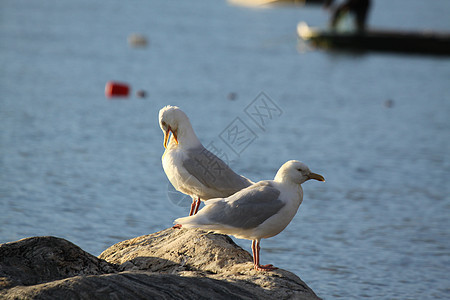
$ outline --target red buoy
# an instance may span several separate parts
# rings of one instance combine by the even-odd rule
[[[130,90],[129,86],[125,83],[122,83],[110,81],[106,83],[105,89],[105,93],[106,97],[110,98],[115,97],[128,97]]]

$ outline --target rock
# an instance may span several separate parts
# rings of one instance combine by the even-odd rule
[[[109,262],[120,266],[119,270],[149,270],[153,272],[158,272],[173,273],[183,271],[202,271],[211,274],[226,274],[235,271],[236,269],[248,271],[252,271],[252,256],[233,242],[231,238],[225,235],[210,233],[201,230],[189,229],[175,230],[171,228],[156,233],[135,238],[118,243],[105,250],[99,257]]]
[[[156,274],[148,272],[122,272],[117,274],[84,277],[80,276],[38,285],[23,287],[16,287],[9,290],[7,294],[3,295],[0,292],[0,298],[23,299],[31,299],[35,298],[44,299],[215,299],[257,299],[252,290],[248,289],[237,284],[212,279],[204,277],[181,277],[176,275],[162,274]]]
[[[53,237],[34,237],[20,240],[16,242],[0,244],[0,290],[9,287],[19,285],[32,285],[80,275],[97,275],[115,272],[115,266],[88,253],[72,243],[64,239]]]
[[[319,299],[310,288],[293,273],[281,269],[270,272],[258,272],[253,270],[251,255],[233,242],[228,236],[204,232],[200,230],[169,229],[121,242],[110,247],[97,258],[85,252],[75,245],[65,240],[52,237],[37,237],[0,245],[0,298],[23,299],[134,299],[138,298],[147,299],[153,298],[164,299],[262,299],[266,298],[291,299]]]

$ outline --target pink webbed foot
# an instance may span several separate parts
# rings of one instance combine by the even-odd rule
[[[278,268],[273,266],[272,264],[267,264],[269,265],[255,265],[254,268],[256,271],[272,271],[278,269]]]
[[[181,224],[177,224],[172,227],[174,229],[181,229],[182,227],[182,225]]]
[[[259,263],[260,241],[259,239],[252,241],[252,251],[253,255],[254,269],[257,271],[272,271],[278,269],[271,264],[265,265],[260,265]]]

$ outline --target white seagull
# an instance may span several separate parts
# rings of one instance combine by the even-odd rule
[[[227,197],[254,183],[246,178],[237,174],[225,163],[219,158],[205,148],[197,137],[187,116],[179,107],[169,105],[162,108],[159,112],[159,120],[160,126],[164,134],[164,146],[166,149],[162,157],[162,162],[163,168],[169,180],[175,189],[185,194],[190,195],[193,199],[189,216],[197,213],[201,202],[200,201],[214,198]],[[169,138],[171,132],[174,138]]]
[[[239,238],[252,240],[253,261],[255,270],[269,271],[276,269],[273,265],[259,265],[260,239],[273,237],[283,231],[293,218],[302,202],[303,194],[301,184],[310,179],[325,181],[323,176],[311,172],[307,166],[299,161],[291,160],[282,165],[273,180],[264,180],[242,190],[227,198],[211,199],[205,203],[205,207],[193,216],[179,218],[173,221],[185,228],[198,228],[224,234],[228,234]]]

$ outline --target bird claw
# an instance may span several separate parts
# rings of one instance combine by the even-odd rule
[[[181,229],[182,227],[182,225],[181,224],[177,224],[172,227],[174,229]]]
[[[269,265],[255,265],[255,267],[254,267],[256,271],[272,271],[278,269],[278,268],[273,266],[272,264],[267,264]]]

